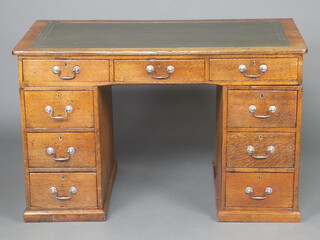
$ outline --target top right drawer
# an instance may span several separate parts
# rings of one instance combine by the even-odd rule
[[[298,92],[294,90],[254,90],[228,90],[228,109],[227,113],[228,121],[228,128],[296,128]]]
[[[271,84],[275,85],[280,84],[288,84],[292,85],[300,83],[298,71],[299,71],[299,58],[289,57],[287,58],[236,58],[214,59],[210,59],[210,81],[214,81],[223,85],[230,84],[230,85],[243,84],[250,84],[267,85]]]

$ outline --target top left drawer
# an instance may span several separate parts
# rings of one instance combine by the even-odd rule
[[[94,128],[93,97],[92,91],[24,91],[26,126],[28,128],[61,128],[59,129],[68,128]]]
[[[23,81],[28,82],[105,82],[109,81],[109,60],[32,60],[28,59],[23,61]]]

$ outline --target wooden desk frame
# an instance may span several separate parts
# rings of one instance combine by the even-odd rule
[[[37,21],[12,52],[18,56],[21,112],[26,192],[26,210],[23,217],[26,222],[59,221],[106,221],[106,215],[113,182],[116,174],[117,163],[114,159],[113,147],[112,100],[111,86],[117,85],[142,84],[213,84],[218,85],[217,90],[216,157],[213,163],[214,178],[216,189],[216,199],[219,221],[268,222],[300,222],[300,214],[298,206],[298,185],[302,97],[302,72],[303,54],[307,52],[306,46],[292,19],[275,19],[280,21],[291,46],[275,47],[224,47],[157,49],[119,49],[97,48],[84,49],[70,48],[60,49],[30,48],[33,43],[49,21]],[[230,117],[228,105],[232,91],[269,92],[279,92],[296,94],[296,105],[292,106],[296,111],[294,127],[230,127],[228,122]],[[94,133],[96,163],[95,167],[86,169],[79,167],[64,168],[30,167],[28,151],[30,142],[27,133]],[[228,134],[237,132],[241,133],[293,133],[295,137],[293,167],[246,167],[236,168],[228,166],[227,161]],[[35,93],[45,91],[61,93],[76,91],[92,93],[93,100],[93,127],[32,127],[31,122],[28,118],[29,112],[36,114],[26,102],[26,93]],[[66,175],[79,172],[96,174],[96,207],[90,207],[40,207],[33,203],[39,196],[30,197],[37,192],[33,189],[42,184],[39,179],[31,183],[30,177],[39,174],[55,174]],[[231,177],[230,173],[246,173],[252,176],[259,174],[268,178],[270,173],[277,174],[271,176],[293,176],[292,196],[287,199],[270,203],[273,207],[257,207],[253,205],[248,207],[238,207],[238,203],[231,200],[226,200],[226,177],[230,183],[235,175]],[[201,81],[166,80],[138,81],[134,82],[119,81],[117,77],[116,64],[120,60],[140,60],[147,64],[159,61],[199,60],[203,61],[203,71],[204,75]],[[31,60],[42,61],[58,60],[56,61],[103,60],[108,60],[107,81],[30,81],[25,81],[28,68],[24,63]],[[293,72],[284,73],[282,79],[264,80],[249,79],[240,81],[235,78],[227,80],[217,80],[212,74],[213,61],[246,59],[252,61],[263,59],[263,61],[276,61],[297,59],[292,65],[296,70],[293,79],[284,79]],[[67,22],[89,22],[87,21],[63,21]],[[93,22],[114,22],[112,21],[89,21]],[[258,21],[268,21],[271,19],[261,19]],[[286,207],[292,199],[291,207]],[[180,22],[178,21],[162,21],[166,22]],[[85,105],[86,101],[79,104]]]

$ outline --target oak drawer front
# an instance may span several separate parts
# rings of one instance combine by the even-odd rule
[[[93,95],[91,91],[25,91],[25,102],[26,124],[27,128],[67,128],[71,127],[76,128],[91,128],[94,126],[93,109]]]
[[[234,81],[232,82],[251,81],[257,82],[264,81],[285,81],[297,81],[298,77],[298,58],[242,58],[238,59],[210,59],[210,80],[215,81]]]
[[[27,82],[63,82],[67,83],[70,82],[104,82],[109,81],[109,60],[23,60],[23,80]]]
[[[263,90],[229,90],[228,95],[228,127],[243,127],[250,128],[261,127],[292,128],[296,128],[297,102],[297,91]]]
[[[77,168],[93,168],[96,166],[95,155],[95,138],[94,133],[27,133],[28,159],[29,167],[34,168],[68,168],[72,167]]]
[[[269,208],[267,207],[280,208],[293,208],[293,189],[294,173],[226,173],[226,207],[262,207]]]
[[[140,83],[173,83],[186,82],[195,83],[204,82],[205,76],[205,65],[204,60],[156,60],[152,61],[148,60],[114,60],[115,72],[115,82]]]
[[[70,208],[91,207],[97,207],[96,177],[96,173],[60,173],[30,173],[30,183],[31,205],[33,207],[53,208],[66,207]]]
[[[227,135],[227,167],[234,168],[254,168],[259,167],[290,168],[294,167],[295,157],[295,141],[296,143],[295,133],[281,133],[259,132],[250,133],[246,132],[229,132]]]

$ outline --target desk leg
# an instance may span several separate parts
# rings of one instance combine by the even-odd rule
[[[224,195],[225,197],[224,188],[225,190],[224,184],[225,174],[223,166],[225,165],[225,158],[226,140],[225,142],[226,136],[226,128],[227,106],[226,102],[227,98],[227,87],[217,86],[216,101],[216,143],[215,148],[216,156],[213,162],[213,168],[215,188],[216,204],[217,210],[219,215],[219,210],[224,208]]]
[[[97,168],[97,181],[98,203],[98,208],[103,209],[106,215],[108,207],[113,183],[116,173],[117,163],[114,158],[114,146],[113,127],[112,104],[112,91],[111,86],[104,86],[102,87],[96,87],[93,89],[95,98],[94,110],[95,118],[96,146]]]
[[[213,163],[214,177],[216,192],[217,217],[218,221],[231,222],[300,222],[300,215],[298,204],[298,192],[299,162],[302,92],[302,86],[222,86],[217,86],[216,159]],[[247,151],[241,142],[231,141],[236,136],[247,136],[245,140],[253,145],[272,144],[280,151],[279,155],[257,158],[250,157],[247,165],[242,164],[247,155]],[[275,117],[258,118],[252,115],[248,109],[249,104],[262,103],[268,105],[271,100],[280,109]],[[293,154],[290,167],[287,163],[280,165],[275,165],[284,158],[284,154]],[[279,142],[277,138],[285,135],[290,136],[286,143]],[[238,104],[241,108],[244,104],[247,111],[237,111]],[[279,119],[284,116],[292,116],[285,118],[281,123]],[[250,189],[256,189],[254,193],[250,193]],[[232,162],[232,157],[236,159],[236,163]],[[283,144],[286,148],[280,148]],[[272,190],[267,192],[268,187]],[[255,137],[259,133],[259,138]],[[249,186],[249,192],[246,191]]]
[[[114,159],[113,138],[112,111],[112,99],[110,86],[98,87],[88,88],[87,91],[92,91],[93,95],[93,104],[94,128],[81,130],[93,132],[94,130],[95,140],[96,169],[74,169],[52,168],[36,170],[38,171],[45,171],[53,175],[62,173],[71,174],[75,174],[80,173],[85,174],[86,171],[96,175],[96,184],[91,184],[95,189],[81,188],[82,193],[87,192],[91,194],[97,192],[97,203],[96,207],[74,207],[71,205],[67,207],[46,207],[38,208],[32,207],[30,201],[31,197],[29,193],[30,189],[30,176],[26,153],[27,145],[25,119],[24,89],[20,90],[21,102],[22,124],[23,131],[25,168],[26,184],[27,207],[24,213],[24,220],[27,222],[55,222],[78,221],[105,221],[112,187],[116,172],[117,163]],[[46,129],[46,131],[56,131],[51,129]],[[50,90],[50,88],[47,89],[43,88],[43,90]],[[80,89],[75,88],[76,91]],[[86,102],[83,104],[90,104]]]

